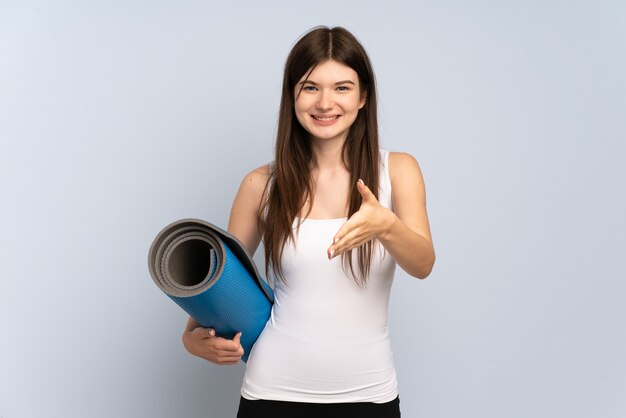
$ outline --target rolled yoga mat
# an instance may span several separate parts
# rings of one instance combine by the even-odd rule
[[[148,261],[150,274],[157,286],[202,326],[215,329],[217,335],[231,339],[238,332],[242,331],[241,342],[244,349],[242,360],[246,361],[253,345],[262,331],[270,315],[273,299],[272,290],[259,274],[254,262],[237,238],[212,224],[198,219],[182,219],[167,226],[158,234],[150,247]]]

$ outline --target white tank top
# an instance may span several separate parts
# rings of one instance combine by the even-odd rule
[[[281,261],[286,283],[276,279],[275,299],[270,318],[250,353],[241,391],[242,397],[252,400],[259,399],[317,403],[366,402],[382,403],[392,401],[398,395],[396,376],[388,329],[388,303],[396,263],[380,243],[376,241],[368,280],[365,287],[358,286],[350,275],[345,274],[341,265],[341,256],[328,261],[326,250],[346,218],[336,219],[304,219],[295,237],[296,244],[287,242]],[[381,150],[381,158],[379,202],[391,210],[391,187],[388,169],[388,151]]]

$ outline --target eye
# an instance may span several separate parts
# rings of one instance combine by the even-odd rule
[[[302,90],[307,91],[315,91],[318,89],[315,86],[311,85],[305,85],[302,89]]]
[[[337,89],[337,91],[350,91],[350,87],[346,86],[338,86]]]

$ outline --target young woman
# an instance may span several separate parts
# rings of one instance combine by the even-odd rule
[[[242,387],[238,417],[400,417],[399,398],[387,324],[388,301],[396,263],[412,276],[423,279],[430,274],[435,258],[426,209],[423,179],[418,163],[411,155],[379,150],[375,80],[369,59],[360,43],[346,29],[318,27],[305,34],[290,51],[285,67],[274,163],[254,169],[243,180],[232,207],[228,230],[240,239],[252,255],[263,238],[267,269],[275,278],[275,301],[270,319],[250,354]],[[231,340],[224,339],[190,319],[183,337],[185,346],[190,353],[218,364],[236,364],[243,354],[239,333]]]

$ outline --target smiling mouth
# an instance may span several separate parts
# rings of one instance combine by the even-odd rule
[[[330,121],[338,119],[340,116],[341,115],[327,116],[320,116],[312,115],[312,117],[316,120],[324,122],[325,121]]]

